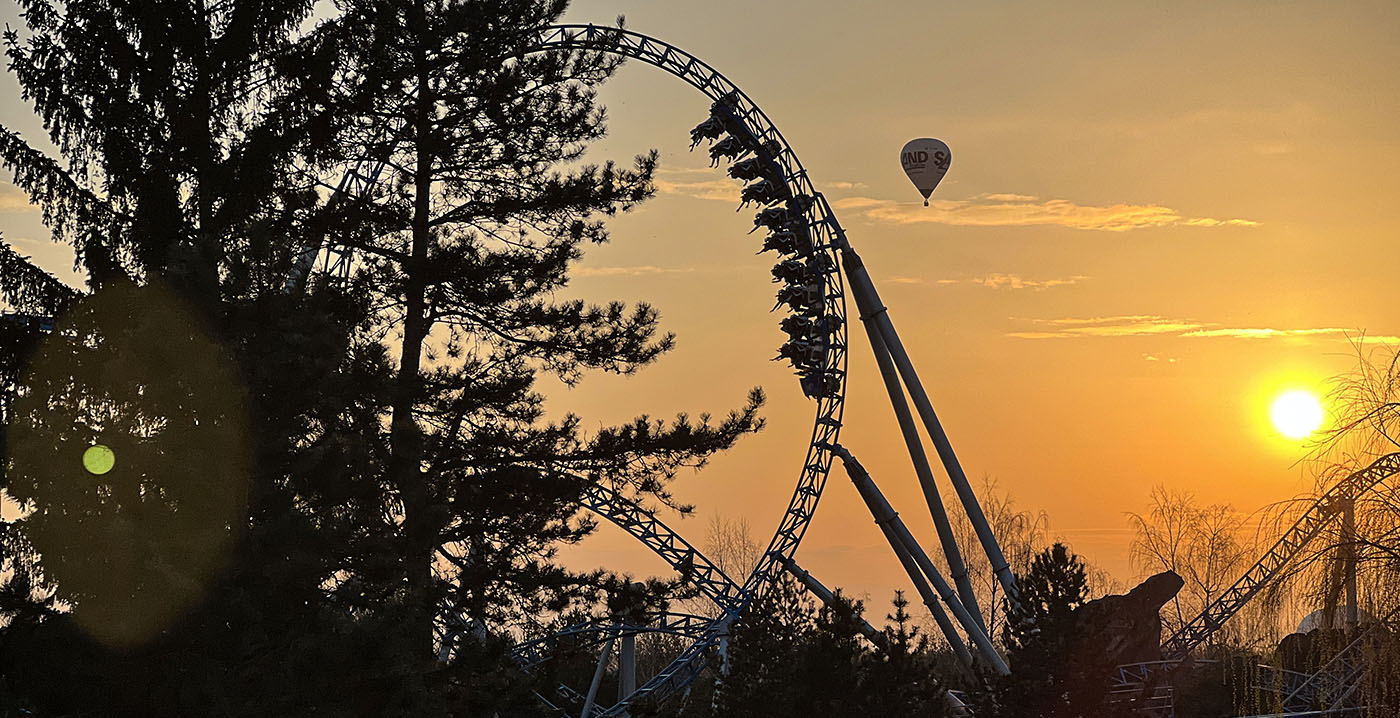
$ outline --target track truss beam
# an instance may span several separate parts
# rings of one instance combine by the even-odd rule
[[[1179,629],[1162,644],[1163,657],[1169,659],[1182,659],[1193,649],[1206,641],[1271,581],[1314,539],[1353,502],[1380,482],[1400,471],[1400,451],[1380,457],[1368,466],[1347,476],[1321,496],[1246,573],[1198,615]]]
[[[628,703],[643,697],[659,699],[688,685],[709,663],[708,657],[727,637],[731,621],[783,571],[783,560],[791,558],[809,526],[829,474],[843,416],[847,356],[845,289],[843,273],[836,270],[823,275],[823,314],[837,320],[819,368],[838,381],[836,391],[816,397],[816,415],[807,453],[793,496],[763,557],[736,593],[731,580],[649,513],[609,492],[590,491],[586,505],[636,536],[681,573],[689,572],[698,587],[724,610],[721,616],[710,622],[702,633],[667,667],[640,686],[631,696],[593,716],[624,716]],[[780,167],[791,196],[807,198],[804,225],[814,251],[825,255],[834,267],[840,266],[839,246],[845,235],[825,198],[816,191],[792,148],[763,111],[743,91],[708,64],[677,47],[639,33],[595,25],[561,25],[544,29],[529,52],[575,49],[610,53],[635,59],[673,74],[715,101],[722,100],[753,137],[773,148],[773,161]]]
[[[597,620],[568,627],[552,635],[518,644],[512,649],[511,654],[518,664],[528,668],[552,659],[559,644],[568,643],[574,646],[592,646],[617,638],[656,633],[680,636],[694,640],[702,638],[715,618],[709,616],[668,612],[649,615],[645,625],[625,626],[606,620]]]
[[[742,587],[728,576],[708,558],[654,515],[602,484],[591,483],[583,497],[582,506],[607,519],[627,532],[665,561],[687,581],[719,607],[724,615],[736,615],[744,606],[744,593]]]

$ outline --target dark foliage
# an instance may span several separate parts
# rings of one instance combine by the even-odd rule
[[[933,717],[945,715],[946,698],[935,669],[941,655],[909,620],[907,599],[897,592],[882,644],[879,650],[859,635],[864,607],[837,594],[839,606],[817,608],[797,583],[785,577],[746,611],[733,628],[729,652],[729,673],[692,692],[686,700],[654,710],[652,715],[668,716],[808,718],[815,715],[848,716]]]
[[[1131,711],[1108,702],[1109,675],[1112,667],[1079,650],[1086,639],[1077,631],[1074,613],[1088,598],[1085,564],[1062,544],[1057,543],[1036,555],[1026,574],[1016,577],[1022,595],[1019,604],[1006,601],[1007,620],[1002,636],[1012,674],[994,680],[975,696],[974,705],[978,716],[1017,718],[1099,718],[1131,715]]]
[[[632,373],[671,348],[651,307],[555,300],[585,245],[608,240],[603,219],[651,197],[655,154],[641,155],[631,167],[576,165],[586,145],[606,132],[596,92],[619,61],[592,51],[527,52],[538,30],[560,18],[566,2],[348,1],[307,32],[311,1],[271,0],[58,3],[21,0],[27,31],[4,35],[10,67],[62,155],[56,161],[0,128],[0,162],[39,206],[56,239],[73,245],[88,292],[73,291],[0,243],[0,298],[8,311],[56,319],[52,331],[19,320],[0,322],[1,487],[24,505],[25,517],[0,529],[0,711],[53,715],[516,715],[536,712],[531,680],[510,666],[502,631],[590,601],[611,577],[567,571],[554,560],[555,548],[591,532],[578,499],[598,482],[651,505],[675,505],[666,486],[678,474],[761,427],[758,392],[727,418],[649,418],[586,433],[578,416],[547,424],[535,379],[544,372],[575,383],[591,370]],[[345,283],[307,275],[302,260],[327,240],[356,248],[356,268]],[[328,200],[323,187],[382,162],[381,181],[367,193]],[[99,442],[115,450],[115,469],[92,476],[79,463],[83,448]]]

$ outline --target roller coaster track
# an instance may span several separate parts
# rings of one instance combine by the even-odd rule
[[[643,509],[605,486],[595,483],[588,486],[581,505],[622,528],[678,571],[684,579],[717,605],[726,616],[736,615],[743,608],[744,600],[742,588],[681,536],[669,528],[652,513]]]
[[[674,635],[693,640],[701,638],[713,621],[713,617],[690,614],[666,612],[649,615],[644,625],[622,626],[611,620],[601,619],[569,627],[551,635],[518,644],[512,648],[511,655],[519,665],[527,669],[551,659],[558,644],[568,643],[576,647],[590,646],[619,637],[653,633]]]
[[[1314,704],[1322,703],[1324,708],[1331,710],[1346,708],[1356,708],[1356,693],[1360,689],[1365,670],[1364,650],[1367,643],[1373,640],[1381,627],[1388,627],[1400,614],[1399,606],[1381,620],[1366,623],[1356,638],[1301,684],[1293,688],[1282,701],[1285,710],[1296,713],[1309,710]]]
[[[662,614],[656,626],[598,628],[589,623],[567,629],[559,635],[605,631],[609,637],[631,633],[662,631],[694,640],[673,662],[627,698],[593,715],[599,717],[625,715],[628,703],[645,696],[659,699],[687,685],[708,665],[708,657],[728,634],[729,625],[748,603],[780,575],[795,552],[811,520],[829,474],[843,416],[847,358],[845,280],[841,271],[841,249],[850,247],[826,198],[814,188],[798,157],[770,119],[738,86],[700,59],[675,46],[636,32],[588,24],[541,27],[526,51],[583,50],[632,58],[672,73],[724,107],[755,146],[763,146],[787,185],[789,208],[798,213],[791,227],[801,233],[812,255],[824,257],[828,270],[821,274],[821,316],[832,320],[829,340],[824,343],[818,371],[833,380],[835,387],[815,393],[816,415],[807,451],[793,496],[765,553],[743,584],[737,583],[653,514],[606,487],[590,481],[580,505],[623,528],[660,557],[721,610],[715,618]],[[327,202],[328,209],[345,202],[371,203],[389,159],[405,140],[405,122],[395,120],[373,130],[370,151],[344,171]],[[300,250],[283,288],[290,294],[301,293],[313,271],[344,279],[351,271],[354,251],[329,236],[318,238]],[[460,616],[444,614],[434,632],[448,656],[456,636],[474,625]],[[48,331],[52,326],[52,318],[8,313],[3,320]],[[518,645],[527,665],[552,644],[549,638]],[[409,93],[389,100],[391,116],[399,116],[416,95]]]
[[[599,717],[625,715],[629,703],[644,697],[659,699],[688,685],[709,664],[709,656],[727,636],[732,619],[783,571],[783,561],[792,557],[808,527],[829,474],[843,414],[847,355],[845,289],[841,271],[831,271],[822,276],[824,315],[835,319],[835,328],[820,367],[838,382],[837,390],[816,395],[816,415],[807,453],[793,496],[764,555],[742,585],[738,585],[650,513],[597,485],[589,489],[583,506],[630,532],[719,606],[722,614],[702,626],[688,625],[686,636],[694,640],[668,666],[648,680],[626,699],[593,714]],[[530,52],[557,50],[586,50],[633,58],[673,74],[727,108],[755,143],[772,148],[771,159],[780,169],[792,198],[805,198],[800,226],[814,253],[826,256],[832,269],[839,266],[844,233],[825,198],[813,186],[797,156],[767,115],[738,87],[711,66],[678,47],[635,32],[593,25],[560,25],[542,29]]]
[[[666,634],[690,641],[702,640],[715,621],[713,617],[689,614],[663,612],[647,616],[644,625],[623,625],[609,619],[600,619],[569,627],[551,635],[518,644],[511,650],[511,656],[524,671],[531,672],[538,666],[560,656],[560,644],[565,644],[564,651],[589,649],[618,639],[645,634]],[[557,693],[556,701],[561,698],[573,707],[587,702],[587,697],[563,682],[554,686]],[[568,713],[565,707],[538,693],[537,698],[548,708],[562,715]]]
[[[1204,608],[1201,613],[1179,629],[1162,644],[1163,658],[1177,661],[1187,656],[1191,650],[1205,642],[1258,593],[1279,575],[1281,571],[1349,505],[1380,482],[1400,471],[1400,451],[1380,457],[1368,466],[1345,477],[1319,498],[1248,571],[1220,596]]]
[[[340,178],[327,201],[325,209],[329,213],[348,201],[370,205],[375,201],[374,193],[389,159],[403,142],[407,133],[407,123],[404,119],[408,107],[417,99],[417,89],[390,99],[390,108],[381,114],[389,119],[374,131],[371,151],[351,165]],[[344,280],[349,277],[352,267],[353,252],[345,247],[338,247],[332,237],[318,237],[300,251],[284,286],[287,293],[300,294],[305,288],[305,283],[318,263],[323,274]]]

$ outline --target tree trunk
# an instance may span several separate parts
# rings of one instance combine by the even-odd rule
[[[423,275],[427,265],[431,215],[432,156],[428,149],[434,99],[430,86],[427,50],[424,41],[428,31],[425,10],[421,1],[411,8],[410,29],[414,37],[414,57],[418,95],[413,110],[414,142],[416,151],[414,207],[411,224],[411,255],[405,266],[405,310],[404,333],[392,409],[391,432],[391,474],[403,501],[403,533],[406,544],[405,563],[408,608],[412,624],[408,629],[425,657],[432,657],[432,624],[434,610],[432,596],[433,529],[428,518],[430,499],[422,469],[423,435],[412,413],[420,390],[420,374],[423,344],[429,330],[425,309],[426,282]]]
[[[214,233],[215,156],[214,61],[212,56],[213,30],[207,5],[199,10],[200,36],[199,52],[194,59],[196,84],[192,100],[198,103],[201,121],[200,132],[188,140],[197,147],[195,187],[196,211],[193,259],[196,263],[190,279],[204,301],[214,301],[218,296],[218,248]]]

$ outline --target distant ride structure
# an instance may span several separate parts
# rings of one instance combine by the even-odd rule
[[[1367,670],[1363,655],[1367,641],[1400,619],[1400,608],[1379,619],[1361,613],[1357,597],[1354,511],[1357,501],[1400,472],[1400,452],[1385,454],[1339,480],[1306,508],[1263,555],[1244,574],[1161,644],[1162,660],[1121,666],[1111,680],[1115,692],[1123,695],[1136,694],[1144,713],[1162,718],[1175,716],[1170,690],[1170,675],[1187,666],[1204,663],[1191,654],[1208,643],[1241,609],[1283,575],[1330,527],[1338,531],[1337,549],[1343,562],[1339,571],[1344,597],[1338,608],[1343,629],[1353,639],[1311,675],[1262,664],[1256,667],[1259,676],[1257,690],[1276,693],[1283,713],[1269,715],[1362,715],[1368,711],[1359,692]]]

